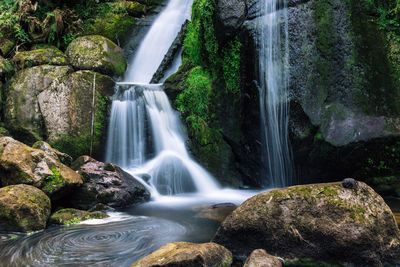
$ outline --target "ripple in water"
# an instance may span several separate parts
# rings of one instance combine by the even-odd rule
[[[38,266],[42,267],[49,266],[128,266],[134,261],[152,252],[167,243],[177,241],[186,233],[186,228],[178,223],[158,218],[140,217],[133,217],[127,220],[105,224],[93,225],[78,225],[67,227],[55,227],[32,235],[15,238],[15,236],[4,236],[0,241],[0,245],[2,248],[0,252],[0,259],[3,264],[8,263],[6,266],[30,266],[34,267]]]

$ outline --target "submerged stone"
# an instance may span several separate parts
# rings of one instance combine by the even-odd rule
[[[392,264],[399,260],[400,242],[400,232],[396,224],[393,214],[382,198],[364,183],[358,181],[358,187],[354,189],[346,189],[339,183],[306,185],[274,190],[260,194],[248,200],[233,212],[222,224],[213,241],[228,247],[237,256],[245,256],[255,249],[262,248],[269,252],[284,258],[312,258],[321,260],[344,261],[351,263],[368,265],[381,264],[386,262]]]
[[[213,243],[196,244],[184,242],[169,243],[158,250],[138,261],[133,264],[132,267],[161,267],[174,266],[197,267],[207,266],[214,267],[226,267],[231,266],[232,260],[232,254],[227,249],[220,245]]]
[[[49,198],[40,190],[32,186],[26,185],[13,185],[1,188],[0,189],[0,231],[19,231],[24,232],[35,231],[44,229],[51,210],[51,203]]]

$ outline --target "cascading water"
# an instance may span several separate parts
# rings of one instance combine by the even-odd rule
[[[123,82],[117,85],[117,90],[112,107],[107,148],[107,161],[116,163],[127,169],[133,174],[140,177],[149,177],[147,182],[152,190],[153,196],[200,192],[204,193],[219,189],[218,185],[214,180],[204,169],[191,159],[185,144],[185,135],[178,115],[172,108],[161,84],[149,84],[167,52],[185,21],[189,18],[192,1],[182,0],[171,0],[165,9],[156,20],[140,46],[129,67]]]
[[[264,161],[266,179],[263,184],[272,187],[281,187],[290,185],[293,174],[291,150],[288,135],[289,108],[288,101],[288,82],[289,78],[288,71],[289,62],[288,45],[288,24],[286,0],[261,0],[259,8],[264,15],[259,22],[259,77],[261,120],[264,133]]]

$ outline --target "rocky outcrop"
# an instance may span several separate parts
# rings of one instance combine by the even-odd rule
[[[32,185],[39,188],[53,199],[57,199],[61,197],[72,188],[82,185],[82,180],[81,176],[71,169],[58,161],[58,158],[54,158],[42,150],[32,148],[24,144],[9,137],[0,137],[0,182],[2,186],[21,184],[25,184]]]
[[[232,254],[225,248],[217,244],[213,243],[196,244],[184,242],[180,242],[176,243],[171,243],[162,247],[158,250],[138,261],[133,264],[132,267],[155,267],[180,266],[195,267],[200,266],[227,267],[231,266],[232,260]]]
[[[243,267],[282,267],[282,261],[278,258],[274,256],[268,254],[265,250],[259,249],[253,251],[247,259]]]
[[[54,65],[61,66],[68,65],[68,61],[64,53],[55,47],[46,47],[44,48],[40,48],[28,51],[17,52],[13,58],[13,61],[16,66],[21,69],[23,68],[27,68],[40,65]]]
[[[66,51],[69,60],[73,67],[80,70],[93,70],[108,75],[116,75],[120,76],[124,74],[127,66],[127,62],[123,55],[122,49],[110,40],[99,35],[93,35],[91,36],[86,36],[80,37],[71,42]]]
[[[254,250],[260,248],[281,257],[290,258],[311,258],[325,260],[344,260],[348,263],[352,263],[364,265],[376,265],[388,262],[392,264],[399,260],[400,238],[400,232],[395,222],[393,214],[382,198],[363,182],[357,182],[352,189],[343,187],[341,183],[305,185],[275,190],[259,194],[247,201],[234,211],[223,223],[215,236],[214,241],[228,248],[237,256],[246,256]]]
[[[87,156],[82,156],[73,163],[73,167],[82,175],[85,184],[71,195],[71,202],[73,206],[82,209],[89,209],[100,203],[113,207],[123,207],[144,202],[150,199],[150,194],[148,190],[132,176],[124,171],[119,167],[113,164],[106,164],[95,160]]]
[[[86,220],[95,219],[101,219],[109,217],[106,213],[99,211],[91,212],[74,209],[68,208],[70,209],[62,209],[57,211],[50,216],[49,222],[53,224],[64,225],[70,225],[79,223]]]
[[[220,223],[222,223],[228,215],[232,213],[237,207],[235,204],[229,203],[223,203],[219,204],[215,204],[211,206],[207,206],[195,208],[197,209],[194,210],[198,212],[195,216],[199,218],[206,219],[219,222]]]
[[[41,191],[33,186],[25,185],[14,185],[0,188],[0,231],[19,231],[23,232],[36,231],[44,229],[51,210],[51,206],[50,199]]]
[[[218,0],[217,3],[217,29],[219,29],[218,34],[224,39],[230,38],[239,32],[241,28],[247,17],[247,11],[248,13],[247,4],[245,0]]]

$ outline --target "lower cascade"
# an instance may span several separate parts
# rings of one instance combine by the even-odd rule
[[[150,84],[146,85],[122,83],[117,86],[117,92],[114,98],[110,121],[107,151],[107,161],[116,163],[129,170],[133,175],[138,176],[147,182],[154,196],[161,195],[176,195],[176,194],[214,191],[219,187],[210,174],[194,161],[190,157],[185,144],[186,137],[177,112],[172,108],[161,84]]]

